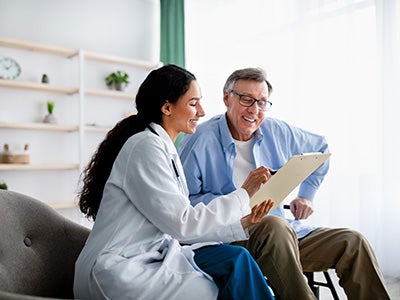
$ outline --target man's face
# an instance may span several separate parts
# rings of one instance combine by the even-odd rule
[[[255,131],[259,128],[265,117],[265,113],[259,109],[256,103],[249,107],[244,106],[239,103],[240,97],[232,92],[224,92],[224,102],[227,108],[228,125],[233,138],[240,141],[246,141],[251,139]],[[244,80],[242,79],[237,81],[233,89],[236,93],[248,96],[260,100],[267,100],[269,96],[267,82],[259,82],[252,80]]]

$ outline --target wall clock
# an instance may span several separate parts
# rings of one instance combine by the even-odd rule
[[[0,55],[0,78],[7,79],[14,79],[18,77],[20,75],[21,71],[20,65],[17,62],[17,61],[12,58],[8,57],[1,57]]]

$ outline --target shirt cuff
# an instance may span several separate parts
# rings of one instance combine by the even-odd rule
[[[299,189],[298,196],[301,197],[305,198],[311,201],[313,201],[314,198],[317,191],[317,189],[313,188],[309,185],[305,184],[302,184]]]
[[[240,188],[235,191],[240,201],[242,213],[242,216],[244,216],[250,213],[251,212],[250,203],[250,199],[248,194],[246,190],[242,188]]]
[[[244,229],[242,225],[240,219],[239,222],[237,222],[231,225],[232,234],[233,234],[234,241],[238,241],[247,240],[249,237],[249,233],[248,229]]]

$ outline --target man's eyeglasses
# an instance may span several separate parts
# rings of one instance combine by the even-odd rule
[[[254,103],[257,103],[258,108],[262,111],[264,112],[268,110],[272,106],[272,102],[271,102],[267,100],[260,100],[253,98],[253,97],[241,94],[232,89],[229,91],[239,97],[239,103],[243,106],[247,107],[251,107]]]

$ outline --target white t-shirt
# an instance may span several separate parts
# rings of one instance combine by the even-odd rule
[[[241,187],[241,186],[251,171],[255,169],[255,163],[253,157],[252,148],[253,150],[254,139],[251,139],[247,141],[242,141],[234,140],[236,148],[236,156],[233,167],[233,172],[234,182],[237,188]]]

